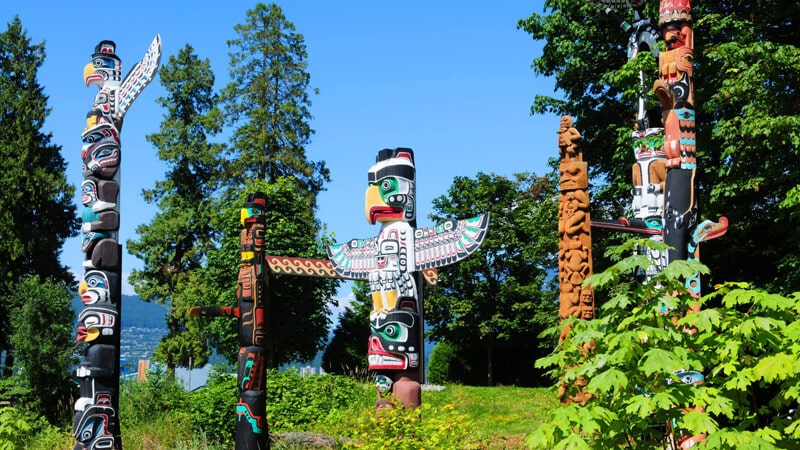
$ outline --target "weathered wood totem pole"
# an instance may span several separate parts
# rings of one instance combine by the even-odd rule
[[[92,108],[87,115],[87,123],[82,135],[82,175],[83,231],[82,250],[85,254],[83,265],[85,272],[79,287],[79,293],[84,306],[78,317],[77,340],[88,344],[77,372],[80,388],[80,398],[76,401],[73,434],[77,441],[74,449],[122,449],[119,418],[119,367],[121,299],[121,247],[118,241],[120,164],[121,156],[120,133],[124,116],[133,102],[154,77],[160,61],[161,43],[158,34],[141,60],[123,79],[122,66],[113,41],[103,40],[97,45],[89,63],[84,67],[84,80],[87,86],[94,85],[99,88]]]
[[[594,295],[591,286],[583,286],[584,280],[592,275],[592,258],[590,217],[589,204],[588,163],[583,160],[583,152],[580,146],[581,135],[573,125],[572,117],[565,115],[561,117],[558,138],[559,153],[562,158],[559,168],[560,175],[559,184],[560,191],[558,224],[559,242],[559,316],[562,321],[571,317],[587,320],[593,319],[595,315]],[[558,395],[564,405],[573,402],[583,405],[591,398],[591,394],[584,390],[588,380],[580,376],[574,383],[576,390],[572,395],[567,395],[568,385],[563,383],[559,390]],[[571,326],[565,326],[558,341],[562,343],[571,330]],[[587,345],[584,350],[589,351],[594,345]]]
[[[237,307],[193,307],[188,314],[192,317],[207,316],[228,316],[237,318],[239,350],[237,367],[238,399],[235,412],[237,417],[235,434],[236,450],[257,450],[270,448],[266,410],[266,360],[265,356],[266,332],[267,276],[264,263],[265,231],[265,196],[261,191],[248,195],[244,206],[241,210],[240,255],[236,295]]]
[[[328,254],[335,270],[343,277],[369,281],[373,306],[370,316],[371,332],[368,348],[369,369],[377,372],[378,409],[389,405],[381,398],[381,393],[392,392],[407,407],[414,408],[421,403],[420,383],[424,381],[424,365],[423,304],[421,271],[452,264],[465,258],[478,249],[485,236],[489,219],[488,213],[464,220],[452,220],[429,228],[416,228],[415,179],[416,174],[413,151],[407,148],[381,150],[369,172],[365,203],[366,218],[370,224],[381,223],[381,229],[377,237],[353,240],[328,247]]]

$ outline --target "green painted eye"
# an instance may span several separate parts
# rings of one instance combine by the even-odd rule
[[[386,194],[397,190],[397,180],[391,178],[387,178],[382,180],[380,184],[380,189],[382,194]]]

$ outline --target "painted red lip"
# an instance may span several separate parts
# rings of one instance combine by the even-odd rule
[[[103,80],[103,76],[99,74],[93,74],[86,77],[85,78],[85,83],[87,86],[91,83],[95,81],[101,81]]]
[[[81,326],[77,328],[77,336],[76,341],[81,342],[85,340],[87,336],[87,330],[85,327]]]
[[[388,206],[381,205],[377,206],[372,206],[369,211],[370,215],[370,219],[373,224],[380,218],[384,218],[401,219],[402,217],[403,209],[399,207],[394,207]]]
[[[368,355],[378,357],[382,361],[378,363],[374,363],[371,357],[369,366],[371,370],[382,369],[396,369],[403,370],[407,368],[405,358],[400,355],[391,353],[384,350],[377,336],[370,336],[369,343]]]

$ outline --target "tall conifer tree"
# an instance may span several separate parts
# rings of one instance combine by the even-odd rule
[[[195,321],[186,321],[188,308],[195,305],[203,289],[201,271],[209,251],[215,248],[215,242],[221,232],[213,226],[214,218],[219,214],[213,199],[220,185],[221,157],[224,146],[210,141],[222,128],[222,115],[218,107],[218,97],[213,91],[214,77],[208,59],[200,59],[188,43],[160,69],[160,79],[168,94],[156,101],[166,110],[159,132],[147,136],[148,141],[157,148],[159,157],[168,167],[165,179],[143,193],[147,202],[158,206],[159,211],[149,224],[141,225],[137,228],[139,240],[129,240],[127,244],[130,252],[144,261],[144,268],[131,273],[131,282],[144,300],[170,304],[171,309],[167,321],[169,331],[154,352],[155,359],[165,363],[171,372],[178,366],[188,367],[190,355],[195,365],[204,365],[210,353]]]
[[[33,44],[17,16],[8,25],[6,31],[0,34],[0,189],[3,193],[0,197],[0,293],[0,350],[10,350],[8,321],[10,310],[8,294],[25,275],[33,275],[74,284],[74,277],[58,259],[65,239],[76,235],[79,223],[72,199],[75,188],[67,183],[65,161],[61,154],[61,147],[51,143],[52,134],[42,131],[49,112],[48,98],[36,77],[45,57],[44,43]],[[64,321],[71,321],[71,317],[63,317]]]

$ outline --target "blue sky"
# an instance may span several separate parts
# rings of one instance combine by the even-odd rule
[[[430,225],[431,200],[446,193],[455,176],[474,176],[479,172],[509,175],[524,171],[545,174],[547,159],[556,153],[557,116],[530,116],[530,106],[536,94],[553,95],[554,80],[535,76],[530,66],[543,45],[515,27],[518,20],[543,11],[543,0],[486,2],[469,1],[401,2],[297,0],[277,2],[306,40],[311,85],[321,92],[312,98],[312,127],[316,132],[306,152],[311,160],[325,160],[333,178],[319,198],[317,215],[339,241],[374,236],[379,230],[365,221],[363,203],[367,172],[380,148],[410,147],[416,150],[418,225]],[[219,89],[228,82],[228,40],[236,37],[233,29],[256,2],[237,1],[192,3],[142,0],[117,9],[111,4],[77,7],[72,1],[14,2],[0,11],[3,28],[17,14],[33,43],[45,41],[47,58],[38,75],[52,109],[43,131],[51,132],[68,164],[68,181],[76,187],[75,204],[80,206],[80,135],[97,88],[82,85],[82,68],[101,39],[114,40],[125,72],[141,58],[156,32],[162,36],[164,62],[188,42],[200,57],[210,59]],[[148,222],[157,210],[143,201],[141,191],[164,177],[165,167],[144,135],[158,131],[163,113],[154,100],[165,94],[158,77],[135,102],[126,116],[122,134],[121,217],[120,242],[135,238],[135,226]],[[80,275],[83,257],[79,237],[67,241],[60,260]],[[142,262],[124,252],[123,273],[142,266]]]

